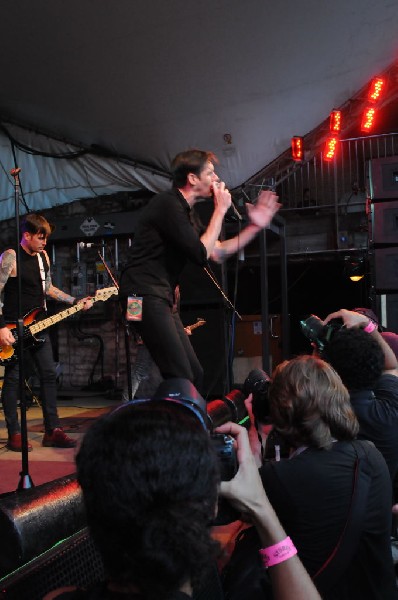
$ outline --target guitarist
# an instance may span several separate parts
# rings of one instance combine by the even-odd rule
[[[28,214],[21,222],[20,260],[21,278],[21,296],[22,314],[26,315],[35,308],[42,307],[44,316],[46,307],[45,297],[48,296],[58,301],[72,305],[78,302],[77,299],[55,287],[51,281],[49,257],[44,249],[51,231],[51,226],[43,216],[36,214]],[[61,427],[57,409],[56,371],[51,346],[47,332],[41,332],[40,337],[45,339],[45,343],[25,349],[30,352],[40,378],[40,393],[45,429],[42,445],[60,448],[70,448],[76,446],[76,441],[65,434]],[[3,294],[3,303],[0,302],[0,347],[11,346],[16,341],[11,330],[5,323],[18,322],[18,287],[15,249],[10,248],[4,251],[0,258],[0,294]],[[22,451],[22,441],[17,411],[17,403],[19,392],[19,367],[17,361],[6,366],[1,398],[8,432],[7,449],[17,452]],[[79,301],[83,303],[83,311],[92,307],[92,300],[88,297]],[[33,449],[29,443],[28,450]]]

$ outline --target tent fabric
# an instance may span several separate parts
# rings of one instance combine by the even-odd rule
[[[20,207],[20,215],[29,210],[39,211],[76,200],[122,191],[132,191],[145,188],[156,193],[170,186],[170,179],[166,172],[163,177],[157,170],[142,166],[135,166],[114,158],[105,158],[85,152],[80,148],[21,127],[7,124],[6,129],[13,139],[37,152],[44,152],[46,157],[13,148],[9,136],[5,135],[4,131],[0,132],[0,165],[4,176],[0,178],[0,213],[2,219],[12,218],[15,214],[15,181],[10,172],[16,165],[22,170],[19,175],[22,198],[24,202]],[[58,156],[81,153],[77,158],[54,158]]]
[[[107,149],[108,156],[86,154],[74,160],[56,160],[17,152],[26,197],[34,211],[82,197],[144,186],[155,191],[164,187],[163,174],[167,174],[171,159],[178,152],[194,146],[215,152],[220,161],[217,172],[231,189],[239,186],[289,148],[291,136],[307,134],[325,120],[331,110],[344,104],[373,77],[385,69],[398,57],[398,13],[396,0],[303,0],[297,3],[292,0],[217,0],[198,2],[191,0],[116,0],[74,0],[51,2],[44,0],[3,0],[0,42],[0,68],[3,75],[0,97],[0,120],[27,128],[13,131],[30,144],[61,152],[98,146]],[[0,178],[0,220],[11,213],[12,185],[8,175]],[[9,142],[1,136],[0,163],[6,175],[15,164]],[[141,168],[137,165],[154,165],[154,173]],[[34,131],[51,135],[46,140]]]

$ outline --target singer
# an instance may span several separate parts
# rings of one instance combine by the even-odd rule
[[[175,304],[174,292],[179,283],[180,274],[188,260],[202,266],[210,259],[220,262],[242,248],[254,238],[256,234],[269,224],[279,208],[278,197],[271,191],[261,192],[256,205],[247,205],[249,223],[236,237],[223,241],[218,240],[225,215],[231,204],[231,194],[215,172],[216,157],[213,153],[195,149],[179,153],[172,162],[171,167],[173,186],[171,190],[160,193],[153,197],[144,210],[133,241],[130,259],[121,275],[120,286],[120,298],[126,310],[129,298],[141,305],[143,310],[134,316],[134,326],[142,338],[164,379],[175,377],[188,379],[201,391],[203,380],[203,371],[185,331],[178,312],[172,309]],[[203,227],[193,209],[198,199],[212,197],[214,201],[214,211],[207,228]]]

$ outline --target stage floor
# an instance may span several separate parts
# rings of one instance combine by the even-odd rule
[[[77,449],[46,448],[41,445],[43,434],[42,408],[35,402],[27,411],[28,437],[33,449],[28,455],[28,472],[35,486],[75,473],[75,466],[74,459]],[[80,442],[90,425],[101,415],[115,408],[120,402],[93,392],[84,392],[79,390],[61,389],[58,393],[58,410],[62,426],[67,434]],[[10,451],[6,448],[7,433],[3,411],[1,407],[0,412],[0,494],[16,491],[21,478],[21,453]]]

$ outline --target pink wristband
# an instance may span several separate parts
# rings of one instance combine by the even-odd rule
[[[364,331],[368,333],[372,333],[377,327],[377,325],[373,322],[375,321],[369,320],[368,324],[363,329]]]
[[[286,537],[285,539],[269,547],[259,550],[263,565],[266,568],[271,567],[275,565],[285,561],[297,554],[297,550],[294,545],[290,537]]]

